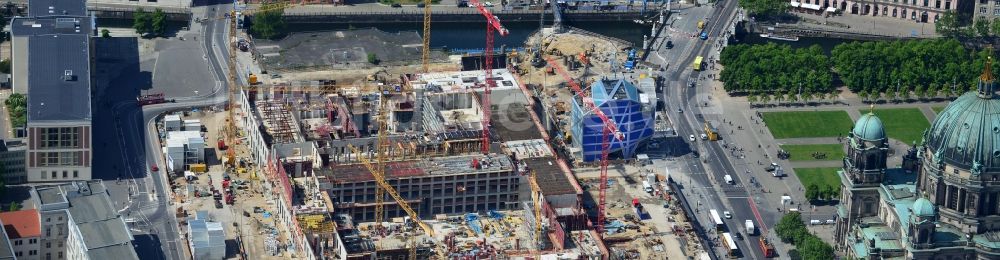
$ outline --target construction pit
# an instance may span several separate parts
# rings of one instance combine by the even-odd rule
[[[184,169],[176,169],[182,173],[172,174],[170,181],[176,208],[176,214],[183,235],[187,235],[186,222],[202,212],[207,215],[207,221],[222,222],[227,241],[238,241],[242,233],[243,252],[255,259],[294,259],[294,256],[283,250],[277,248],[286,243],[288,230],[277,222],[272,213],[276,210],[273,203],[266,200],[260,191],[258,177],[251,173],[257,170],[252,166],[244,164],[234,170],[227,171],[223,164],[223,160],[227,151],[211,145],[217,144],[222,135],[220,123],[225,121],[227,113],[216,107],[174,113],[187,122],[198,122],[202,123],[200,132],[205,144],[205,159],[200,163],[190,163],[185,165]],[[249,154],[245,146],[239,145],[235,146],[229,145],[228,149],[237,149],[237,158],[246,158]],[[227,254],[241,251],[240,245],[227,243]],[[170,174],[171,167],[167,165],[158,165],[162,172]],[[166,133],[165,123],[161,121],[158,125],[159,133]],[[167,139],[162,139],[164,143],[168,143]]]
[[[545,28],[528,38],[525,45],[530,49],[534,49],[536,45],[540,45],[543,60],[539,63],[532,60],[532,54],[520,56],[521,62],[515,62],[515,66],[522,81],[528,84],[547,87],[556,86],[564,86],[565,80],[548,66],[544,65],[546,57],[556,62],[566,70],[568,74],[582,86],[586,86],[596,78],[612,75],[616,72],[625,72],[621,68],[628,59],[629,50],[633,47],[632,43],[622,40],[578,29],[569,29],[564,32],[557,33],[551,28]]]
[[[687,220],[676,201],[661,193],[649,193],[643,190],[639,172],[645,170],[629,166],[626,170],[634,174],[609,177],[606,198],[606,217],[604,239],[612,258],[625,259],[690,259],[698,256],[702,252],[691,224]],[[592,198],[599,198],[599,178],[581,178],[580,183]],[[642,215],[637,215],[636,202],[642,207]]]

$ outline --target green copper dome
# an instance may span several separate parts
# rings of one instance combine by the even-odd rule
[[[984,95],[974,92],[968,92],[955,100],[940,112],[925,135],[926,146],[931,150],[935,160],[962,168],[972,170],[975,174],[1000,170],[1000,100],[994,95]]]
[[[934,205],[928,200],[924,198],[919,198],[914,202],[912,210],[915,215],[922,217],[932,217],[936,215],[936,209]]]
[[[881,140],[886,138],[882,121],[878,117],[871,113],[868,113],[861,116],[857,121],[852,131],[854,135],[862,139],[870,141],[874,141]]]

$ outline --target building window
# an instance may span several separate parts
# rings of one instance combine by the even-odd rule
[[[21,245],[23,244],[23,240],[17,239],[19,240],[15,240],[14,245],[17,246]]]
[[[79,176],[79,172],[78,170],[74,170],[73,173],[73,178],[78,178]]]
[[[42,171],[41,174],[41,179],[45,179],[49,178],[47,176],[48,172],[46,171]]]
[[[980,9],[980,13],[982,14],[986,14],[987,12],[987,8],[985,7],[981,7]]]
[[[24,254],[20,251],[17,251],[15,254],[16,257],[22,257],[23,255]]]
[[[48,226],[46,228],[46,237],[50,237],[51,235],[51,228],[52,227]]]
[[[62,259],[63,257],[63,252],[59,252],[57,253],[58,255],[58,259]]]
[[[76,148],[80,146],[79,132],[79,128],[75,127],[60,127],[58,128],[45,128],[41,130],[42,134],[40,139],[42,148]]]
[[[30,256],[37,255],[37,250],[30,250],[29,253]]]
[[[79,166],[79,152],[40,152],[38,154],[40,158],[40,166]],[[55,178],[55,172],[53,172],[53,178]]]
[[[51,253],[46,253],[46,260],[51,260]]]
[[[32,239],[29,240],[29,244],[35,244],[37,243],[37,239],[32,238]]]
[[[62,178],[68,178],[68,171],[64,171],[66,170],[62,171]]]
[[[945,3],[945,8],[946,10],[950,10],[950,4],[951,2],[949,1]]]
[[[57,246],[58,244],[58,248],[62,248],[64,245],[62,240],[59,240]],[[60,258],[62,257],[60,254]]]
[[[935,7],[936,9],[940,9],[941,5],[941,2],[940,1],[936,1],[935,3]]]
[[[51,248],[51,242],[46,242],[46,248]]]

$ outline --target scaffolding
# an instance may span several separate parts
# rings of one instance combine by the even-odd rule
[[[276,101],[262,101],[257,103],[258,110],[263,119],[263,123],[268,133],[272,138],[272,143],[293,143],[300,140],[294,118],[287,107],[283,103]]]

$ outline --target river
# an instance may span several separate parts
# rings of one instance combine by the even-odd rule
[[[432,35],[430,44],[432,48],[459,49],[482,49],[485,44],[485,22],[474,24],[446,23],[432,23],[431,28]],[[579,22],[575,23],[566,23],[566,25],[576,27],[596,33],[628,41],[641,46],[643,34],[649,34],[651,27],[647,25],[642,25],[631,22]],[[387,32],[416,31],[422,35],[422,23],[379,23],[377,24],[300,24],[287,28],[292,32],[343,30],[357,28],[375,28]],[[512,22],[503,24],[509,30],[509,35],[502,37],[496,35],[493,46],[521,47],[530,34],[538,30],[539,22]]]

